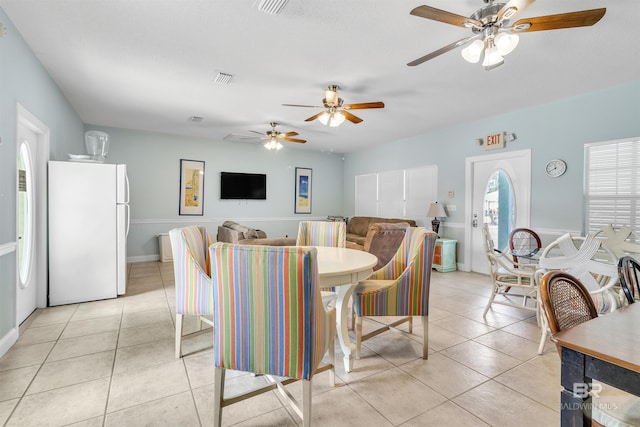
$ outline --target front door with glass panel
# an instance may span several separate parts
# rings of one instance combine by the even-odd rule
[[[471,259],[470,266],[471,271],[488,274],[489,270],[483,243],[481,230],[484,223],[487,223],[496,248],[503,249],[508,246],[508,234],[514,227],[528,227],[530,219],[530,194],[531,172],[530,150],[519,151],[467,158],[467,191],[471,192],[471,206],[467,209],[469,221],[465,234],[469,243],[465,255],[465,259]]]
[[[36,235],[36,211],[35,196],[37,192],[34,167],[36,163],[34,157],[37,153],[35,146],[37,139],[36,135],[22,124],[18,126],[18,139],[19,147],[17,167],[18,174],[17,181],[17,227],[18,231],[17,244],[18,251],[17,256],[18,266],[17,305],[16,310],[18,324],[23,322],[36,308],[37,302],[37,275],[35,255]]]

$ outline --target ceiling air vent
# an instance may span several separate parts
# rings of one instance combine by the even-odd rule
[[[214,82],[216,83],[225,84],[229,84],[233,76],[230,74],[225,73],[221,72],[218,72],[216,76],[214,78]]]
[[[271,14],[279,14],[285,6],[289,0],[261,0],[258,6],[258,9],[263,12]]]

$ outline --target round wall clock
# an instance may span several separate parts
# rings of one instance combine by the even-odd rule
[[[566,172],[567,166],[565,161],[559,159],[550,160],[546,165],[545,170],[547,175],[554,178],[558,177],[562,175]]]

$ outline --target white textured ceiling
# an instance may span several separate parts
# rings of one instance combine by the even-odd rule
[[[258,11],[259,0],[0,0],[0,4],[85,123],[209,138],[215,144],[231,133],[247,134],[248,130],[267,131],[272,120],[280,123],[278,131],[296,131],[309,143],[294,147],[321,151],[348,152],[449,126],[627,82],[640,78],[640,0],[538,0],[517,18],[607,7],[604,18],[592,27],[524,33],[516,50],[506,57],[504,65],[490,72],[463,60],[458,49],[413,68],[405,63],[471,34],[469,30],[409,15],[413,7],[423,4],[467,16],[486,4],[481,0],[290,0],[279,16]],[[387,108],[353,111],[365,121],[356,125],[346,122],[336,129],[303,120],[316,113],[315,109],[286,107],[282,103],[320,105],[324,89],[331,84],[341,85],[340,96],[348,103],[383,101]],[[212,82],[218,71],[234,75],[227,86]],[[188,120],[193,115],[204,117],[200,124]]]

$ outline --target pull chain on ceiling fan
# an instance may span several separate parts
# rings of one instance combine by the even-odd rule
[[[488,5],[479,9],[468,18],[463,16],[424,5],[415,8],[409,13],[412,15],[470,29],[476,34],[457,41],[408,63],[409,66],[415,66],[432,59],[458,47],[468,45],[461,52],[464,59],[472,63],[478,63],[482,58],[482,66],[489,70],[504,64],[504,57],[515,49],[519,41],[518,33],[588,26],[594,25],[605,15],[605,8],[520,19],[511,25],[508,20],[514,18],[536,1],[534,0],[511,0],[506,3],[493,3],[493,0],[484,0]]]
[[[344,100],[340,98],[337,91],[339,87],[336,85],[330,85],[326,91],[323,100],[323,106],[317,106],[293,104],[282,104],[286,106],[314,108],[324,108],[324,110],[304,120],[308,122],[318,119],[323,124],[332,127],[336,127],[343,123],[345,119],[355,124],[362,122],[363,120],[346,110],[377,108],[384,108],[384,103],[379,101],[375,102],[348,104],[344,104]]]

